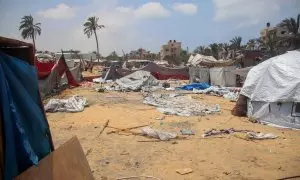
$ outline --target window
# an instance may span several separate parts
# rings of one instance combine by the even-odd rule
[[[281,33],[283,36],[286,32],[287,31],[281,31]]]
[[[300,103],[296,103],[295,110],[296,113],[300,113]]]
[[[300,102],[294,102],[293,105],[292,109],[292,113],[291,116],[296,117],[300,117]]]

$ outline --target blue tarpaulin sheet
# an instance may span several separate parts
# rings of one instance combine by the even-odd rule
[[[204,83],[194,83],[190,84],[180,87],[179,88],[179,89],[186,90],[190,90],[190,91],[194,89],[203,90],[208,88],[211,86],[207,83],[203,82]]]
[[[0,113],[2,120],[4,143],[4,180],[10,180],[31,166],[36,165],[38,161],[50,153],[51,149],[50,130],[47,121],[39,104],[40,103],[40,99],[38,91],[38,82],[36,69],[28,64],[28,63],[17,58],[9,56],[0,51],[0,107],[1,105]]]

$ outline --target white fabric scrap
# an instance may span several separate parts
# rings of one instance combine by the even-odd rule
[[[145,127],[141,129],[142,133],[147,136],[162,140],[163,141],[167,141],[171,139],[173,139],[177,137],[177,134],[176,133],[172,133],[163,131],[156,130],[149,127]]]
[[[265,139],[274,139],[278,137],[272,133],[268,133],[266,134],[262,133],[248,132],[247,135],[250,139],[262,140]]]
[[[76,95],[66,99],[50,99],[50,100],[45,106],[45,111],[48,112],[79,112],[83,111],[85,106],[87,105],[87,99],[80,96]]]
[[[187,96],[175,94],[150,94],[152,95],[148,96],[144,99],[143,103],[155,106],[156,106],[159,112],[166,114],[173,114],[181,116],[187,116],[209,114],[215,113],[220,111],[220,109],[219,105],[212,106],[208,106],[204,104],[202,104],[198,101],[194,100],[191,96]]]

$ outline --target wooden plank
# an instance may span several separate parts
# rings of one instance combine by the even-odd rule
[[[15,178],[17,180],[65,180],[69,179],[76,180],[92,180],[94,179],[88,163],[81,146],[76,136],[75,136],[62,145],[39,162],[38,166],[31,167],[27,170]]]

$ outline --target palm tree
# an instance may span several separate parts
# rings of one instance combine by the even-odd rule
[[[99,30],[105,27],[104,25],[99,25],[98,22],[99,18],[94,16],[93,17],[89,17],[85,23],[83,24],[84,28],[84,34],[86,34],[89,39],[93,34],[94,34],[96,41],[97,49],[97,53],[98,63],[99,61],[99,57],[100,55],[99,50],[98,39],[97,35],[96,30]]]
[[[210,44],[209,47],[210,47],[212,56],[218,60],[219,58],[219,47],[217,43],[212,43],[214,44]]]
[[[268,56],[272,57],[277,55],[278,53],[279,55],[278,50],[278,45],[280,42],[278,37],[277,37],[275,32],[273,31],[269,31],[267,34],[266,38],[264,40],[262,39],[257,39],[257,43],[258,42],[261,49],[264,48],[268,51],[267,52]]]
[[[25,15],[22,19],[20,23],[19,29],[21,32],[21,36],[22,34],[23,39],[31,39],[33,40],[34,50],[35,52],[35,42],[36,36],[41,34],[41,26],[40,28],[41,23],[34,23],[34,20],[32,16],[30,15]]]
[[[241,44],[242,38],[239,36],[234,37],[231,41],[230,39],[231,45],[233,48],[233,49],[238,50],[241,48]]]
[[[281,27],[287,28],[288,32],[293,36],[288,39],[291,40],[293,48],[294,49],[295,49],[299,48],[300,44],[300,26],[300,14],[298,14],[297,19],[292,18],[288,19],[289,18],[284,19],[279,25]]]

